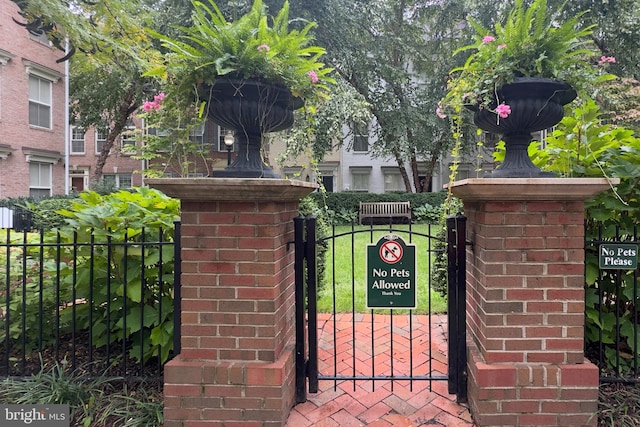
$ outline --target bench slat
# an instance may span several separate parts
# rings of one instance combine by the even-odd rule
[[[383,217],[392,218],[406,218],[411,222],[412,216],[410,202],[359,202],[359,223],[362,224],[364,219],[383,218]]]

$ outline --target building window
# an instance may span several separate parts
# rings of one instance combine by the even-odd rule
[[[29,75],[29,124],[35,126],[50,129],[51,127],[51,114],[52,92],[52,82],[34,75]]]
[[[73,126],[71,132],[71,139],[70,154],[85,154],[85,142],[84,138],[85,134],[85,129],[81,127]]]
[[[132,174],[103,174],[102,179],[103,185],[107,188],[128,189],[132,188]]]
[[[384,173],[384,192],[402,191],[406,190],[403,182],[401,174],[396,172],[386,171]]]
[[[368,192],[369,190],[369,180],[371,171],[371,167],[366,167],[362,168],[351,168],[351,178],[352,184],[351,191]]]
[[[101,153],[107,138],[107,130],[108,129],[105,128],[101,129],[96,129],[95,144],[95,151],[96,155]]]
[[[233,130],[229,129],[219,126],[217,126],[218,138],[218,151],[222,152],[226,152],[227,151],[227,147],[224,142],[225,136],[230,133],[233,137],[234,133]],[[232,153],[236,151],[236,145],[237,143],[234,137],[234,143],[231,149]]]
[[[34,34],[33,32],[29,31],[29,35],[31,39],[47,46],[51,46],[52,44],[48,38],[46,32],[42,31],[38,34]]]
[[[354,123],[353,128],[353,152],[369,152],[368,136],[368,128],[366,124],[362,123]]]
[[[52,164],[48,163],[34,162],[29,162],[29,183],[30,197],[38,198],[51,196],[52,190]]]
[[[205,132],[205,128],[204,123],[202,123],[197,126],[189,131],[189,137],[190,141],[196,144],[202,148],[204,148],[205,142],[204,136]]]
[[[126,127],[123,131],[120,136],[121,147],[121,152],[126,155],[134,154],[135,151],[133,147],[135,147],[137,138],[136,131],[136,127],[132,120],[128,120]]]

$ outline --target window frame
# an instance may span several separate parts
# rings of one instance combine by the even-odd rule
[[[94,137],[95,145],[95,153],[96,155],[100,155],[103,147],[106,142],[108,134],[108,130],[105,128],[96,128],[95,131],[95,139]],[[104,138],[100,138],[101,131],[102,132],[104,132]],[[100,149],[97,148],[100,146]]]
[[[34,73],[29,73],[28,78],[28,84],[29,88],[28,93],[28,120],[29,126],[45,129],[52,129],[53,92],[53,81]],[[36,81],[38,86],[38,98],[33,98],[32,87],[32,81]],[[44,110],[46,110],[47,116],[46,121],[47,119],[46,127],[41,120]],[[32,106],[37,107],[37,117],[32,117]],[[41,99],[44,92],[49,91],[48,92],[48,100]],[[44,83],[47,86],[45,91],[41,90]]]
[[[72,126],[71,129],[70,141],[69,152],[72,155],[85,155],[86,145],[85,138],[86,130],[79,126]],[[80,151],[74,150],[74,142],[79,142],[77,141],[82,141],[82,150]],[[82,132],[82,139],[78,138],[76,132]]]
[[[369,153],[369,125],[364,123],[352,122],[353,144],[353,153]],[[363,150],[363,144],[367,148]]]
[[[29,191],[30,197],[38,198],[41,197],[47,197],[52,195],[53,187],[53,164],[49,162],[37,161],[28,161],[29,167]],[[38,166],[38,183],[34,184],[32,180],[33,176],[32,171],[32,166]],[[36,191],[39,192],[44,191],[48,191],[48,194],[40,194],[36,195],[32,194],[32,191]],[[43,184],[41,181],[43,175],[47,175],[48,183]],[[43,174],[41,169],[45,166],[48,170]]]

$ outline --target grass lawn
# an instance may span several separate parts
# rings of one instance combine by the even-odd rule
[[[366,278],[366,249],[368,244],[375,244],[381,236],[389,233],[388,226],[374,226],[374,231],[370,232],[370,226],[356,226],[355,231],[364,231],[351,235],[340,236],[329,241],[324,288],[318,294],[318,312],[332,312],[335,297],[335,312],[355,312],[362,313],[370,311],[365,308]],[[433,291],[429,292],[430,274],[429,270],[433,265],[435,258],[434,248],[435,240],[413,234],[411,238],[408,232],[399,230],[408,230],[408,225],[394,225],[393,232],[403,238],[407,244],[411,243],[416,245],[417,283],[417,308],[412,311],[416,314],[439,313],[446,312],[447,308],[446,299],[437,292]],[[428,225],[414,224],[411,232],[433,235],[437,234],[439,227],[431,225],[429,230]],[[351,232],[351,226],[336,226],[335,235]],[[408,312],[408,310],[393,310],[399,313]],[[386,308],[379,312],[389,312]],[[335,256],[336,262],[332,262]]]

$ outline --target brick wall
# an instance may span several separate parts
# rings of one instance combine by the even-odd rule
[[[183,278],[182,283],[182,355],[186,358],[206,358],[214,360],[239,360],[273,362],[280,357],[294,328],[293,251],[286,248],[286,243],[293,239],[293,217],[297,215],[297,202],[260,204],[253,202],[199,202],[185,201],[182,205]]]
[[[23,196],[29,196],[29,166],[22,148],[27,147],[64,154],[64,116],[65,112],[64,77],[52,84],[52,129],[43,129],[29,125],[28,116],[28,79],[27,68],[31,61],[60,75],[64,74],[64,64],[57,64],[56,60],[63,56],[63,52],[31,38],[26,30],[15,23],[13,17],[20,22],[24,21],[18,14],[19,7],[10,0],[0,0],[0,59],[5,58],[0,63],[0,145],[7,146],[13,151],[6,159],[0,159],[0,198]],[[64,161],[58,161],[53,167],[53,194],[64,194]]]
[[[182,198],[182,224],[181,229],[182,263],[181,354],[165,365],[164,410],[164,427],[229,426],[283,426],[295,401],[295,300],[294,251],[287,244],[294,239],[293,218],[298,215],[298,200],[315,188],[313,184],[301,183],[293,185],[287,180],[255,180],[201,178],[197,179],[149,179],[149,184],[171,196]]]
[[[467,238],[473,243],[467,254],[467,296],[469,340],[468,391],[470,407],[478,426],[546,426],[597,425],[598,369],[584,358],[584,274],[583,201],[527,201],[515,200],[499,201],[465,200],[464,211],[468,218]]]

